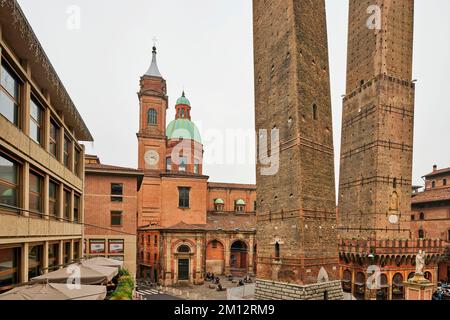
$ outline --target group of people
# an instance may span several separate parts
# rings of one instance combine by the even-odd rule
[[[210,282],[214,285],[216,285],[216,290],[219,291],[224,291],[225,289],[220,282],[220,278],[213,273],[207,272],[206,274],[205,281]],[[237,286],[243,286],[246,284],[252,283],[252,278],[248,275],[247,274],[244,278],[239,280]],[[228,281],[232,282],[234,279],[232,275],[228,275],[227,278]],[[213,286],[210,287],[213,288]]]
[[[437,291],[433,294],[433,300],[450,300],[450,286],[447,286],[449,285],[439,283]]]

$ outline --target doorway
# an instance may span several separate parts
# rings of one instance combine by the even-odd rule
[[[178,259],[178,280],[187,281],[189,280],[189,259]]]

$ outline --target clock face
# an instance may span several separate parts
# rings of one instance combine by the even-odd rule
[[[145,153],[144,158],[145,161],[148,165],[153,166],[157,164],[158,164],[160,158],[158,152],[152,149],[153,150],[149,150]]]

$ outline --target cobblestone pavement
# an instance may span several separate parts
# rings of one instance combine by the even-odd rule
[[[185,299],[194,300],[227,300],[227,294],[226,289],[231,288],[237,287],[237,282],[235,283],[229,281],[224,277],[220,277],[220,281],[222,285],[225,290],[220,292],[215,289],[216,286],[210,282],[206,282],[202,285],[194,285],[187,287],[168,287],[162,288],[162,292]],[[210,285],[215,287],[213,289],[209,288]],[[237,281],[241,278],[236,278]]]

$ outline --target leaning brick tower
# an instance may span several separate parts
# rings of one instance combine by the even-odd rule
[[[414,111],[414,101],[415,85],[412,81],[413,30],[414,0],[374,0],[368,1],[350,0],[349,17],[347,73],[347,87],[343,105],[341,154],[339,192],[339,219],[342,238],[373,239],[408,239],[410,235],[405,223],[408,219],[411,208]]]
[[[257,239],[258,260],[256,290],[256,297],[260,299],[342,299],[342,291],[339,279],[333,151],[332,118],[329,79],[327,27],[324,0],[275,0],[271,1],[253,0],[254,36],[255,96],[256,131],[279,129],[280,150],[271,149],[270,154],[279,156],[279,169],[274,175],[263,175],[261,162],[257,165]]]

